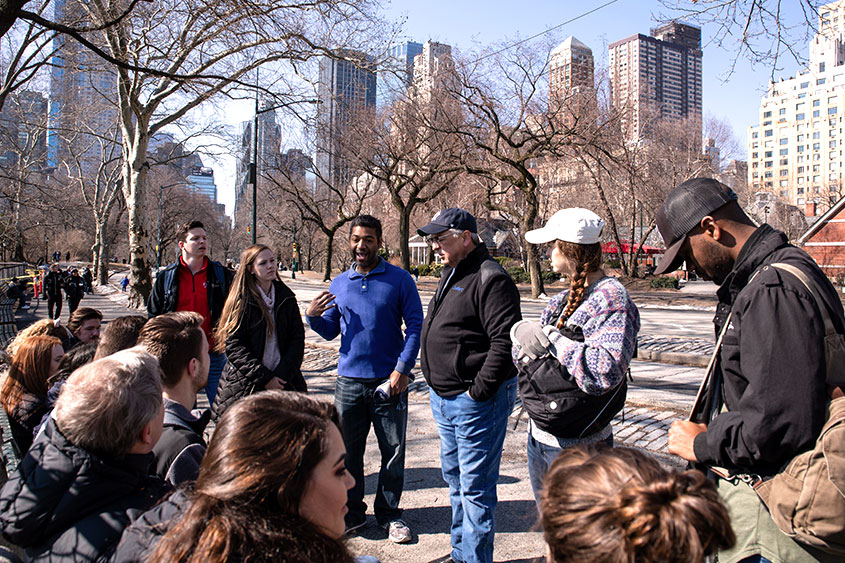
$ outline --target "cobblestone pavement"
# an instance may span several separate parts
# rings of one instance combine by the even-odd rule
[[[638,335],[638,346],[639,350],[649,350],[659,352],[669,352],[694,354],[706,356],[711,355],[714,349],[714,343],[713,339],[706,339],[687,337],[667,337],[655,335]]]
[[[615,417],[612,423],[614,430],[614,439],[616,443],[645,449],[658,454],[668,454],[666,443],[668,428],[672,421],[683,417],[684,413],[678,409],[642,404],[633,404],[629,401],[621,413]],[[314,375],[337,377],[337,354],[331,349],[306,347],[302,370],[306,376]],[[419,370],[414,369],[415,381],[409,386],[410,400],[428,401],[429,387]],[[334,389],[333,382],[318,381],[315,386],[309,383],[309,390],[333,393]],[[516,423],[526,422],[527,415],[522,414],[518,398],[512,417]]]

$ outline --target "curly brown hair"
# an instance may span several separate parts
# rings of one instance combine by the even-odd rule
[[[568,294],[566,307],[556,327],[562,328],[566,320],[570,317],[585,298],[586,281],[589,274],[600,269],[601,264],[602,252],[600,243],[588,244],[578,244],[557,239],[556,244],[558,249],[564,257],[575,263],[575,270],[570,279],[570,289]]]
[[[678,472],[665,469],[653,458],[638,450],[582,445],[564,449],[546,473],[541,501],[541,519],[546,541],[554,561],[602,563],[701,563],[709,553],[732,546],[735,541],[727,508],[722,504],[714,484],[697,470]]]

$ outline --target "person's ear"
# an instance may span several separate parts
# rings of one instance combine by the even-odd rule
[[[188,375],[192,378],[194,378],[199,364],[199,360],[195,357],[194,357],[189,360],[187,367]]]
[[[139,438],[139,442],[151,450],[155,445],[156,439],[155,441],[153,430],[153,420],[151,419],[142,429]]]
[[[706,216],[701,219],[699,224],[704,234],[709,237],[718,242],[722,235],[721,230],[715,219],[711,216]]]

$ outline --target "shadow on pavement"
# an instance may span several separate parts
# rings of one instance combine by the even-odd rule
[[[496,533],[520,533],[532,531],[536,520],[536,506],[533,501],[521,500],[500,500],[497,505],[496,512]],[[404,510],[402,517],[413,531],[415,535],[434,534],[448,534],[451,517],[451,507],[438,506],[440,507],[431,507],[409,508]]]

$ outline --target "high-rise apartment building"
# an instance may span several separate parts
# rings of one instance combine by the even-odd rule
[[[845,0],[820,6],[818,32],[810,43],[809,65],[795,76],[770,83],[766,94],[760,102],[759,124],[748,128],[748,183],[751,191],[767,191],[800,208],[809,216],[820,214],[845,195],[843,180],[843,113],[845,109],[845,7]]]
[[[701,138],[702,92],[702,57],[700,28],[690,25],[672,22],[651,30],[652,37],[639,34],[611,43],[609,47],[609,66],[612,104],[623,113],[623,131],[628,139],[635,140],[647,135],[650,124],[658,120],[671,119],[692,119],[698,122],[696,131],[689,132]]]
[[[318,186],[322,183],[338,184],[350,181],[350,173],[343,157],[343,136],[351,122],[365,112],[376,107],[376,75],[374,71],[372,58],[367,54],[350,50],[342,50],[343,59],[321,58],[319,66],[319,79],[318,90],[316,167],[318,171]]]
[[[594,61],[591,49],[586,45],[571,35],[550,53],[549,64],[549,103],[551,111],[562,115],[564,123],[570,125],[574,123],[579,112],[595,99],[594,74]]]
[[[42,93],[30,90],[22,90],[9,96],[0,113],[0,167],[6,168],[16,166],[27,171],[40,171],[47,167],[47,153],[46,130],[48,111],[48,100]]]

